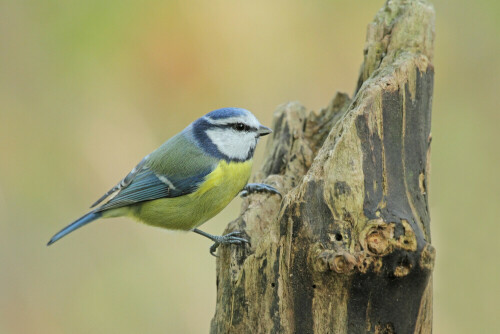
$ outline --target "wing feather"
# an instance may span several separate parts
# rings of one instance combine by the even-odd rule
[[[164,198],[169,198],[181,196],[192,192],[196,190],[205,177],[210,171],[200,174],[195,177],[191,177],[188,183],[181,181],[177,182],[164,175],[159,176],[149,169],[146,169],[141,171],[131,183],[125,187],[112,199],[97,209],[97,212],[126,206],[141,202]],[[170,182],[164,182],[166,178]]]
[[[137,175],[137,174],[141,172],[147,161],[149,157],[149,155],[148,155],[142,159],[137,166],[133,168],[131,172],[116,185],[107,192],[102,196],[94,203],[92,204],[91,208],[95,207],[111,195],[125,187],[127,187]]]
[[[188,194],[196,191],[207,175],[216,167],[218,160],[209,156],[197,147],[191,138],[191,128],[189,127],[170,139],[149,155],[142,159],[136,167],[122,180],[99,199],[92,207],[96,206],[112,195],[117,194],[96,210],[98,212],[130,205],[141,202],[164,198],[176,197]]]

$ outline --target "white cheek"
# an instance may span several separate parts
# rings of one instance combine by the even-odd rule
[[[211,140],[217,147],[220,152],[227,156],[231,158],[243,160],[247,158],[250,150],[254,149],[257,142],[257,139],[253,133],[245,133],[237,132],[232,130],[224,129],[216,129],[212,130],[208,130],[207,133],[208,136]]]

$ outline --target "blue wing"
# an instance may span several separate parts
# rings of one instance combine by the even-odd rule
[[[192,177],[181,179],[177,179],[163,175],[159,175],[148,169],[144,169],[137,174],[130,184],[122,188],[115,197],[97,209],[97,212],[126,206],[140,202],[148,201],[163,198],[168,198],[182,196],[196,191],[205,178],[206,175],[210,173],[210,170]]]
[[[107,192],[95,202],[92,204],[91,208],[95,207],[96,206],[103,201],[109,196],[114,193],[128,186],[133,180],[142,170],[149,158],[149,155],[148,155],[142,159],[137,166],[133,168],[131,172],[116,185]]]
[[[218,160],[204,153],[194,142],[190,133],[193,130],[189,127],[170,139],[149,155],[142,159],[136,167],[122,180],[99,199],[92,207],[99,204],[109,196],[116,193],[114,197],[95,211],[98,212],[130,205],[135,203],[165,198],[182,196],[196,191],[207,175],[216,167]]]
[[[173,175],[165,175],[156,173],[147,166],[146,162],[149,157],[145,157],[126,177],[97,201],[93,206],[94,207],[110,195],[118,191],[117,195],[95,211],[100,212],[107,210],[126,206],[140,202],[148,201],[163,198],[170,198],[185,195],[196,191],[207,175],[211,172],[213,168],[209,168],[195,175],[188,177],[181,177]]]

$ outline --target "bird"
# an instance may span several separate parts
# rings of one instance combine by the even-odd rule
[[[271,129],[261,124],[250,111],[240,108],[222,108],[210,112],[194,121],[183,130],[166,141],[158,148],[146,156],[119,182],[102,196],[91,206],[92,210],[58,232],[48,242],[48,246],[75,230],[100,218],[129,217],[148,225],[174,230],[191,231],[206,237],[215,242],[210,248],[210,254],[215,255],[215,251],[220,245],[249,243],[238,230],[221,236],[213,235],[202,231],[197,228],[216,215],[238,195],[247,196],[253,193],[267,193],[281,196],[278,190],[270,185],[259,183],[248,183],[251,173],[254,152],[260,137],[273,133]]]

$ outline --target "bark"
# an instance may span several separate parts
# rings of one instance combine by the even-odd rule
[[[256,194],[245,199],[240,217],[229,224],[226,232],[237,230],[244,231],[251,244],[245,247],[220,247],[217,265],[217,306],[210,330],[214,333],[432,333],[432,274],[435,252],[431,244],[428,197],[431,109],[434,73],[432,63],[434,31],[434,9],[425,1],[394,0],[387,2],[368,26],[364,57],[355,94],[352,100],[345,94],[337,93],[329,106],[318,112],[309,112],[297,102],[281,105],[274,114],[274,133],[267,146],[266,159],[256,179],[277,187],[284,196]]]

